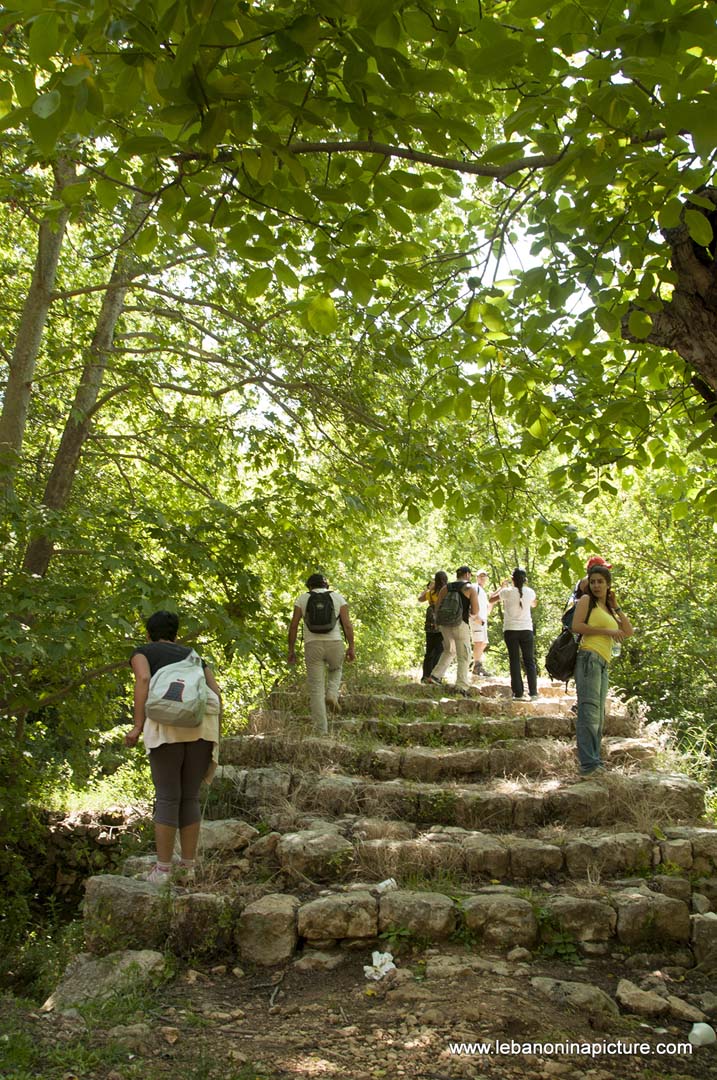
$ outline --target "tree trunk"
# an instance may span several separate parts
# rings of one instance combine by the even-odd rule
[[[663,304],[662,310],[649,313],[653,325],[650,334],[645,340],[654,345],[677,352],[695,373],[694,384],[706,401],[714,405],[714,393],[717,389],[717,264],[715,260],[717,229],[717,187],[700,191],[700,195],[715,204],[715,209],[711,210],[694,204],[685,208],[697,210],[707,218],[713,228],[713,239],[709,248],[696,243],[691,237],[685,223],[662,232],[672,251],[671,263],[678,276],[671,299]],[[629,312],[623,320],[622,335],[626,340],[635,341],[628,328]],[[640,309],[639,302],[632,307]]]
[[[6,496],[12,492],[14,478],[22,448],[37,358],[52,299],[59,259],[70,208],[61,211],[54,222],[43,220],[39,228],[37,252],[32,280],[22,313],[10,362],[9,372],[0,421],[0,458],[1,490]],[[55,181],[52,198],[59,199],[64,188],[76,179],[74,163],[61,159],[54,164]]]
[[[117,255],[90,346],[89,351],[46,486],[42,502],[44,506],[54,511],[62,510],[67,504],[79,463],[82,449],[91,427],[94,411],[110,355],[116,325],[122,311],[127,290],[136,268],[136,260],[130,251],[121,247]],[[45,533],[30,540],[24,556],[23,570],[29,574],[44,576],[49,566],[53,550],[53,542]],[[130,223],[124,237],[134,234],[136,222],[146,204],[144,196],[137,196],[130,212]]]

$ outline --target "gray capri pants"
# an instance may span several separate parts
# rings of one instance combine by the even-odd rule
[[[149,754],[151,773],[155,789],[155,799],[153,819],[155,823],[181,828],[198,822],[201,818],[199,791],[202,780],[208,769],[212,756],[213,742],[202,739],[189,742],[165,743],[151,750]]]

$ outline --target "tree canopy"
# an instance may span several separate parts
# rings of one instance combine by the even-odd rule
[[[463,510],[472,500],[435,484],[438,461],[411,432],[455,416],[464,430],[451,433],[458,469],[465,474],[477,456],[497,482],[493,497],[481,491],[482,514],[505,521],[515,489],[527,486],[528,460],[557,444],[569,460],[555,470],[554,485],[594,491],[597,466],[648,464],[661,455],[665,427],[688,419],[697,440],[711,431],[714,389],[714,208],[712,180],[717,108],[714,88],[715,20],[712,4],[690,0],[648,0],[625,9],[601,2],[408,3],[344,0],[256,5],[198,0],[127,5],[27,1],[6,7],[2,126],[16,153],[16,170],[4,180],[7,199],[35,185],[38,210],[57,219],[80,220],[90,203],[116,222],[136,260],[152,261],[171,244],[236,270],[228,306],[250,335],[259,323],[261,347],[275,350],[266,325],[294,320],[305,342],[304,364],[326,340],[406,377],[415,391],[402,396],[409,412],[366,449],[372,474],[387,460],[401,480],[408,511],[417,517],[428,487]],[[467,436],[483,414],[511,417],[512,430]],[[37,165],[55,162],[55,197],[37,183]],[[357,385],[353,369],[340,385]]]

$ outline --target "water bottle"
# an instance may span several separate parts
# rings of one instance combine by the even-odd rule
[[[613,639],[611,648],[611,652],[612,658],[616,658],[620,656],[622,651],[622,645],[621,641],[617,639]]]

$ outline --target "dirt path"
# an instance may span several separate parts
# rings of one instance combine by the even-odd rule
[[[112,1080],[181,1078],[185,1080],[370,1080],[412,1078],[419,1080],[564,1078],[568,1080],[656,1080],[717,1079],[717,1045],[688,1052],[658,1052],[659,1043],[685,1043],[691,1025],[624,1016],[600,1020],[565,1011],[537,993],[529,981],[535,975],[593,983],[614,996],[618,978],[631,974],[602,959],[579,967],[559,962],[533,962],[527,970],[493,956],[479,960],[486,970],[456,974],[468,954],[431,951],[399,959],[399,974],[379,983],[368,983],[363,973],[364,954],[351,954],[340,968],[326,973],[301,974],[294,970],[237,975],[222,965],[213,969],[186,969],[155,994],[144,1010],[118,1018],[109,1013],[87,1025],[82,1017],[49,1017],[6,1000],[1,1004],[5,1030],[25,1031],[36,1052],[31,1071],[0,1071],[9,1080]],[[569,1040],[584,1046],[609,1043],[644,1044],[642,1051],[591,1053],[530,1052],[529,1044],[564,1043]],[[673,991],[683,998],[698,997],[713,986],[693,971]],[[493,1052],[451,1054],[450,1043],[493,1043]]]

